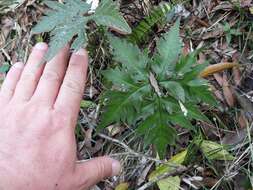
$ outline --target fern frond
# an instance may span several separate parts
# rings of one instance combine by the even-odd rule
[[[129,33],[131,32],[131,29],[120,13],[114,1],[112,0],[105,0],[101,1],[95,12],[90,13],[91,5],[86,2],[82,0],[69,0],[62,3],[55,1],[45,1],[45,4],[51,9],[46,12],[42,19],[33,29],[33,34],[45,32],[50,32],[51,36],[49,45],[49,49],[47,53],[45,58],[47,61],[53,58],[58,52],[64,46],[75,37],[75,39],[71,47],[75,51],[86,45],[87,39],[87,35],[86,31],[87,23],[92,20],[96,22],[98,25],[102,25],[108,27],[112,27],[124,32]]]
[[[156,7],[152,10],[151,10],[150,14],[143,19],[138,25],[135,29],[134,27],[132,34],[128,38],[130,42],[135,43],[140,43],[148,34],[151,30],[154,25],[158,23],[162,23],[166,18],[171,9],[171,7],[169,3],[162,3]]]

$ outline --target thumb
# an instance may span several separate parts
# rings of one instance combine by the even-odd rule
[[[92,159],[81,164],[77,164],[76,166],[75,175],[76,185],[77,185],[82,188],[86,189],[92,186],[93,186],[102,180],[106,178],[114,176],[119,174],[121,169],[121,165],[120,165],[119,161],[113,159],[109,157],[101,157],[93,159]]]

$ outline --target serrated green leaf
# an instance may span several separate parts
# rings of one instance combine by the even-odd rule
[[[211,93],[208,86],[201,86],[199,87],[191,87],[190,89],[191,93],[196,95],[196,97],[197,97],[202,101],[211,105],[215,106],[217,105],[217,101],[216,100]]]
[[[102,1],[101,1],[99,6],[96,10],[94,16],[93,14],[92,18],[97,24],[110,27],[125,33],[130,34],[132,30],[131,29],[128,24],[120,13],[115,3],[111,0],[104,0]]]
[[[41,21],[33,28],[32,32],[35,34],[45,32],[51,32],[51,37],[48,52],[45,57],[47,61],[53,58],[57,54],[59,50],[63,47],[76,36],[71,48],[76,51],[85,46],[87,41],[87,36],[85,28],[89,20],[94,20],[99,25],[103,25],[111,27],[115,27],[120,30],[127,32],[131,32],[131,30],[124,19],[120,14],[116,7],[115,3],[111,0],[105,0],[101,1],[100,5],[94,14],[89,13],[90,5],[85,2],[81,0],[70,0],[68,1],[64,1],[64,3],[60,3],[56,1],[45,1],[46,5],[51,9],[46,12],[46,16],[43,16]]]
[[[184,128],[193,130],[194,128],[189,120],[189,118],[186,118],[183,114],[183,113],[179,114],[172,114],[168,116],[169,121],[173,123],[173,124],[177,124]]]
[[[174,70],[175,66],[180,54],[181,54],[182,44],[181,39],[179,35],[179,26],[180,24],[179,19],[175,24],[170,30],[169,32],[164,35],[163,36],[158,42],[157,45],[157,49],[159,56],[161,59],[161,63],[160,72],[164,72],[168,71],[168,70],[172,72]]]
[[[128,71],[126,72],[131,72],[134,79],[139,80],[148,80],[148,75],[145,69],[149,60],[147,55],[141,52],[139,48],[135,45],[131,44],[131,43],[121,39],[110,36],[109,38],[111,43],[110,43],[113,49],[114,59],[115,60],[121,63],[122,63],[122,67]]]
[[[228,160],[226,161],[233,160],[234,158],[234,156],[233,156],[225,149],[223,145],[217,143],[212,141],[203,140],[200,145],[200,147],[206,157],[211,160]]]
[[[71,46],[71,50],[72,49],[76,51],[86,46],[87,42],[88,38],[87,40],[87,36],[86,32],[85,32],[81,29],[78,33],[78,35],[76,39],[74,41]]]
[[[84,33],[85,31],[85,26],[88,21],[89,17],[83,17],[83,14],[87,13],[90,8],[90,5],[83,1],[79,0],[72,0],[62,4],[58,2],[51,1],[47,1],[46,4],[49,8],[51,8],[37,25],[32,29],[33,33],[47,32],[51,31],[51,39],[49,45],[49,49],[45,57],[46,60],[51,60],[59,51],[62,48],[76,35],[78,35],[72,47],[75,48],[79,48],[82,47],[82,43],[86,42]],[[79,50],[75,49],[73,50]]]
[[[192,80],[196,79],[196,77],[197,79],[201,71],[205,69],[207,64],[198,64],[200,65],[196,65],[194,68],[193,67],[191,71],[187,72],[183,75],[183,79],[181,81],[186,84]]]
[[[46,12],[46,16],[43,16],[41,20],[32,30],[32,32],[36,34],[36,33],[49,32],[55,28],[62,25],[66,25],[66,23],[72,24],[70,21],[82,18],[83,13],[87,13],[90,8],[90,5],[83,1],[79,0],[70,0],[72,1],[68,1],[64,4],[60,3],[56,1],[46,1],[45,4],[52,9]]]
[[[185,102],[185,93],[184,89],[181,85],[180,83],[173,81],[166,81],[158,83],[165,88],[166,88],[166,89],[171,96],[183,102]]]
[[[75,22],[72,19],[71,23],[66,23],[65,25],[59,26],[52,31],[51,34],[51,40],[49,44],[49,48],[47,53],[45,57],[46,60],[51,60],[59,51],[62,48],[76,35],[78,35],[78,31],[82,30],[82,27],[86,24],[87,20],[82,19],[84,18],[80,18],[75,21]],[[74,25],[71,24],[73,24],[74,22]]]
[[[173,144],[175,143],[176,135],[176,131],[169,125],[168,120],[167,114],[161,110],[156,110],[154,114],[150,115],[147,119],[140,124],[137,130],[138,134],[144,135],[145,137],[145,142],[149,144],[154,144],[158,153],[161,158],[164,158],[166,149],[168,144]]]
[[[115,91],[108,91],[105,95],[105,99],[109,98],[107,104],[105,111],[102,116],[100,126],[100,128],[103,128],[112,123],[121,121],[124,122],[133,122],[133,120],[137,117],[136,113],[136,109],[137,110],[143,94],[145,94],[145,91],[149,91],[149,86],[147,85],[142,85],[137,87],[129,89],[129,90],[125,92]]]
[[[127,73],[122,71],[118,68],[118,67],[114,69],[110,69],[103,72],[103,74],[107,80],[112,82],[115,85],[120,88],[124,89],[128,89],[132,87],[135,88],[137,87],[134,82],[129,76]]]
[[[194,119],[202,121],[210,122],[210,120],[196,107],[197,106],[190,103],[187,104],[185,104],[185,106],[188,112],[188,116]]]
[[[188,72],[191,71],[193,66],[197,61],[196,53],[191,53],[186,56],[182,56],[178,63],[176,64],[175,71],[179,73],[179,75],[183,75]]]

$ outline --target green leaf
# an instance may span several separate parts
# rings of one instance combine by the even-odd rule
[[[180,185],[181,181],[180,177],[176,176],[174,177],[170,177],[159,181],[157,184],[160,190],[180,190]]]
[[[173,165],[176,167],[181,165],[184,161],[187,154],[187,150],[186,150],[179,153],[174,156],[166,163],[158,166],[156,170],[151,173],[149,177],[149,181],[151,181],[155,179],[157,177],[163,174],[168,172],[172,172],[174,169]],[[165,179],[159,181],[157,184],[160,190],[179,190],[180,188],[180,183],[181,181],[179,177],[177,176],[173,177],[169,177]]]
[[[209,122],[211,121],[203,114],[202,113],[196,106],[197,105],[194,105],[190,103],[186,104],[185,105],[185,106],[188,112],[188,116],[197,120]]]
[[[87,21],[82,18],[75,21],[71,21],[71,23],[66,23],[66,25],[63,25],[58,27],[51,32],[51,40],[49,44],[49,48],[47,53],[45,57],[46,60],[51,60],[59,51],[62,48],[76,35],[79,35],[79,37],[77,38],[72,46],[72,47],[76,47],[78,48],[82,47],[82,42],[86,42],[82,39],[81,41],[76,41],[81,39],[83,34],[79,34],[78,31],[80,31]],[[75,49],[76,52],[79,49]]]
[[[186,84],[189,86],[192,87],[204,86],[207,86],[208,84],[207,80],[203,79],[197,79],[199,78],[192,80]]]
[[[216,100],[212,95],[210,91],[208,86],[202,86],[200,87],[191,87],[190,89],[191,93],[196,95],[200,100],[211,105],[217,106],[215,105],[217,105],[217,101]]]
[[[134,44],[140,43],[146,38],[153,27],[155,25],[162,22],[167,19],[166,18],[168,14],[171,10],[170,4],[168,3],[162,2],[156,7],[152,8],[148,16],[145,17],[133,30],[132,34],[128,37],[129,41],[130,41]]]
[[[85,100],[82,100],[80,106],[80,108],[86,109],[87,108],[95,108],[96,106],[96,104],[94,102]]]
[[[196,56],[197,52],[192,52],[194,53],[191,53],[186,56],[182,56],[178,63],[176,64],[175,71],[178,72],[178,75],[183,75],[188,72],[192,70],[192,68],[197,61],[197,57]]]
[[[85,33],[82,29],[78,32],[78,36],[77,37],[72,44],[71,49],[74,49],[76,51],[80,49],[85,47],[87,43],[87,36],[86,31]]]
[[[142,53],[140,49],[135,45],[131,44],[131,43],[121,39],[110,36],[109,35],[110,42],[113,49],[114,59],[119,62],[122,63],[122,67],[126,69],[128,72],[132,72],[132,75],[136,75],[132,78],[136,78],[136,80],[148,80],[148,75],[146,71],[145,72],[145,68],[149,60],[148,56],[146,54]]]
[[[70,0],[63,4],[56,1],[45,1],[45,4],[51,9],[45,13],[47,15],[43,17],[42,17],[41,21],[32,29],[32,32],[35,33],[49,32],[59,26],[64,25],[67,23],[70,23],[71,20],[76,21],[74,20],[79,19],[81,18],[83,14],[87,13],[90,8],[90,5],[83,1],[79,0]]]
[[[72,47],[76,51],[82,47],[86,41],[84,33],[85,31],[84,27],[88,21],[88,17],[83,17],[83,14],[87,13],[90,8],[90,5],[83,1],[79,0],[72,0],[62,4],[58,2],[51,1],[47,1],[46,4],[49,8],[51,8],[37,25],[32,29],[33,33],[38,33],[47,32],[51,31],[51,39],[49,45],[49,49],[45,57],[46,60],[51,60],[59,51],[62,48],[76,35],[78,35]]]
[[[46,12],[46,16],[43,16],[41,21],[33,28],[32,32],[35,34],[45,32],[51,32],[51,37],[49,45],[49,49],[45,57],[47,61],[53,58],[59,51],[62,48],[75,37],[76,37],[71,47],[75,52],[81,48],[86,46],[87,40],[87,36],[85,27],[90,20],[94,20],[99,25],[117,28],[119,30],[127,32],[131,32],[130,28],[124,19],[120,14],[116,7],[115,3],[111,0],[105,0],[101,1],[100,5],[94,14],[89,13],[90,7],[91,6],[84,1],[80,0],[69,0],[62,3],[55,1],[45,1],[46,5],[51,9]]]
[[[168,144],[174,144],[175,142],[176,137],[176,133],[175,129],[170,126],[168,122],[168,117],[167,113],[163,111],[158,109],[159,110],[156,110],[154,114],[150,115],[147,119],[140,124],[137,130],[138,135],[143,135],[145,136],[144,141],[148,144],[154,144],[158,153],[161,158],[164,158],[166,150]]]
[[[131,123],[132,122],[137,118],[136,111],[140,105],[139,103],[142,99],[143,94],[150,90],[148,85],[143,85],[136,87],[129,90],[125,92],[115,91],[109,91],[105,94],[104,99],[107,100],[106,107],[102,116],[100,126],[99,128],[103,128],[114,122],[127,122]]]
[[[166,72],[167,70],[172,71],[173,71],[182,49],[182,44],[181,39],[179,35],[179,29],[180,21],[178,20],[168,33],[167,33],[158,41],[157,46],[158,53],[161,59],[161,63],[160,71],[162,72]]]
[[[110,27],[125,33],[129,34],[132,32],[131,29],[128,24],[120,13],[114,1],[110,0],[104,0],[102,1],[101,1],[99,6],[96,10],[94,16],[93,14],[92,18],[97,24]]]
[[[127,88],[128,89],[132,87],[135,88],[137,87],[134,82],[129,75],[125,72],[124,72],[117,67],[118,68],[113,69],[109,69],[103,72],[103,76],[109,81],[111,82],[118,87],[123,89]]]
[[[184,89],[180,84],[180,83],[173,81],[166,81],[158,83],[165,88],[166,88],[166,89],[171,96],[183,102],[185,102],[185,93]]]
[[[224,147],[224,146],[215,142],[204,140],[203,140],[200,145],[200,147],[206,157],[211,160],[227,160],[227,161],[235,159],[233,158],[235,157],[231,155]]]
[[[173,124],[177,124],[184,128],[193,130],[194,128],[189,120],[189,118],[186,118],[182,113],[180,114],[170,114],[172,115],[168,116],[168,118]]]
[[[1,73],[5,73],[10,69],[10,65],[6,64],[5,64],[1,66],[0,67],[0,75]]]

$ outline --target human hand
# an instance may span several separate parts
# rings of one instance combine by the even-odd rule
[[[120,169],[119,162],[108,157],[103,157],[90,160],[81,164],[76,164],[76,145],[74,131],[85,84],[88,60],[86,50],[81,50],[73,54],[69,60],[69,47],[65,47],[55,58],[46,64],[39,64],[42,60],[48,48],[45,43],[39,43],[34,48],[25,67],[22,63],[16,63],[10,70],[2,86],[0,94],[0,190],[80,190],[87,189],[95,184],[104,178],[117,175]]]

